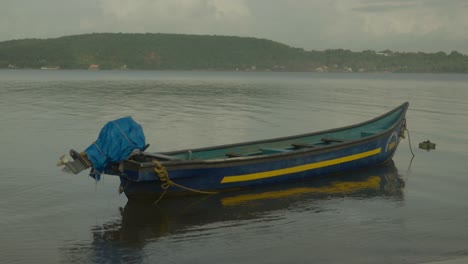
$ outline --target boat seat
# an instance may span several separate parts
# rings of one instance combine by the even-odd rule
[[[342,139],[330,138],[323,138],[320,140],[328,144],[331,143],[340,143],[346,141]]]
[[[229,158],[240,157],[246,156],[241,154],[235,153],[228,153],[224,154]]]
[[[159,153],[145,153],[147,152],[143,153],[146,156],[156,158],[158,160],[168,161],[173,160],[181,160],[180,158],[172,156]]]
[[[240,153],[230,152],[225,154],[226,157],[230,158],[241,157],[245,157],[259,155],[263,153],[260,151],[255,151],[253,152],[244,153]]]
[[[284,149],[270,148],[260,148],[260,149],[262,152],[262,154],[271,154],[287,152],[289,150]]]
[[[296,149],[305,148],[313,148],[316,146],[312,144],[298,143],[294,143],[290,145]]]

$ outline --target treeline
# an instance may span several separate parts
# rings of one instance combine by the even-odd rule
[[[25,39],[0,42],[0,68],[49,68],[72,69],[133,69],[156,70],[210,70],[273,71],[366,72],[447,72],[468,73],[468,56],[454,51],[448,54],[441,52],[436,53],[377,51],[368,50],[360,52],[354,52],[342,49],[321,51],[307,51],[264,39],[227,36],[212,36],[169,34],[134,34],[112,33],[89,34],[69,36],[51,39]]]

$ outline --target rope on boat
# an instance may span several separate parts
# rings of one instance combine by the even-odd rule
[[[187,187],[176,183],[170,179],[169,174],[166,169],[159,161],[155,160],[152,161],[155,165],[154,170],[155,172],[158,176],[161,182],[161,189],[163,189],[163,193],[160,196],[155,203],[156,204],[162,199],[166,192],[169,187],[174,186],[178,187],[182,189],[196,193],[203,194],[216,194],[219,192],[209,191],[203,191]]]

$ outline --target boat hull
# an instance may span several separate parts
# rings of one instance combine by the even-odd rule
[[[349,143],[341,143],[331,146],[314,149],[275,154],[256,159],[242,158],[227,159],[222,161],[195,161],[164,165],[171,180],[182,186],[201,191],[223,191],[254,187],[332,174],[378,165],[384,163],[392,158],[396,150],[404,129],[405,122],[404,112],[395,124],[388,130],[375,136]],[[153,167],[141,167],[129,165],[124,168],[120,176],[121,182],[121,189],[129,199],[156,199],[165,191],[160,180]],[[165,192],[166,196],[186,195],[196,193],[176,186],[171,186]]]

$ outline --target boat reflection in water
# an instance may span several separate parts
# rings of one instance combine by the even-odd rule
[[[387,196],[394,200],[398,201],[403,199],[403,192],[404,182],[399,176],[393,160],[384,165],[350,173],[323,177],[309,181],[304,181],[293,184],[247,190],[240,192],[231,192],[208,196],[175,197],[171,199],[163,199],[156,205],[139,201],[128,201],[125,208],[121,209],[122,219],[105,225],[93,230],[95,242],[118,242],[123,246],[138,247],[143,247],[147,241],[154,241],[159,238],[175,234],[182,234],[190,232],[193,227],[200,229],[205,225],[231,221],[259,220],[267,214],[279,211],[293,210],[312,202],[320,208],[320,200],[332,199],[338,197],[357,197],[363,199],[381,196]]]

